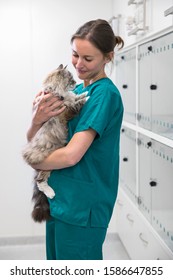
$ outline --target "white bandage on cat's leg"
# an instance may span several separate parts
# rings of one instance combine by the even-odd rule
[[[42,181],[44,182],[37,182],[38,189],[44,193],[48,198],[52,199],[55,195],[55,194],[54,190],[50,187],[46,181]]]

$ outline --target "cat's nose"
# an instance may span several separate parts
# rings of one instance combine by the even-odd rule
[[[63,98],[65,97],[61,96],[58,98],[62,101],[65,99]]]

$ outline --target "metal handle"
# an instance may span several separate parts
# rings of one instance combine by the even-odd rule
[[[143,3],[143,0],[135,2],[137,1],[134,0],[129,0],[128,3],[128,5],[134,4],[138,4],[138,5]]]
[[[136,27],[129,32],[128,33],[129,37],[131,35],[135,35],[139,32],[138,31],[144,30],[142,28]]]
[[[142,233],[140,233],[139,236],[140,240],[146,245],[148,245],[149,242],[143,238]]]
[[[127,214],[126,216],[129,222],[134,223],[134,221],[130,216],[130,214]]]
[[[129,0],[128,3],[128,5],[135,4],[136,4],[135,0]]]
[[[167,16],[173,14],[173,6],[168,9],[164,11],[164,16]]]

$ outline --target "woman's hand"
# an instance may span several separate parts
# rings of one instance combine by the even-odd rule
[[[36,96],[33,102],[33,116],[31,125],[29,129],[28,128],[27,137],[28,141],[30,141],[35,135],[42,125],[52,117],[56,116],[60,114],[64,111],[66,107],[63,105],[63,101],[59,101],[58,97],[53,96],[51,93],[47,93],[39,92]]]
[[[61,101],[50,93],[43,94],[45,93],[41,92],[37,94],[33,102],[33,118],[32,123],[36,125],[41,125],[52,117],[56,116],[60,114],[64,111],[66,107],[64,106],[63,105],[63,101]]]

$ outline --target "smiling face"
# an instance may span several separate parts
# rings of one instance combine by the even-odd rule
[[[105,64],[110,61],[110,58],[104,56],[100,50],[98,49],[86,39],[81,39],[77,38],[73,40],[72,47],[72,63],[76,70],[78,77],[85,82],[85,86],[101,78],[106,77],[105,70],[104,72]]]

